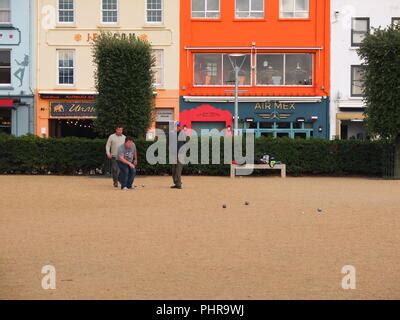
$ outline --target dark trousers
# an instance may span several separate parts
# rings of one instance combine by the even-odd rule
[[[172,165],[172,174],[173,182],[175,186],[180,187],[182,186],[182,182],[181,177],[183,168],[183,164],[178,162],[178,163]]]
[[[117,183],[119,180],[119,174],[120,172],[119,167],[117,163],[117,159],[114,157],[112,157],[111,162],[111,170],[112,176],[114,183]]]
[[[120,172],[119,175],[119,181],[121,185],[121,189],[126,188],[132,188],[135,176],[136,176],[136,170],[135,168],[131,168],[127,165],[119,161],[117,161]]]

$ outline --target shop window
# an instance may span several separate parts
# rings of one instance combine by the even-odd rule
[[[312,54],[287,54],[285,57],[285,85],[312,85]]]
[[[0,0],[0,24],[10,24],[11,22],[11,11],[10,0]]]
[[[0,50],[0,85],[11,85],[11,50]]]
[[[370,19],[368,18],[354,18],[352,19],[351,40],[351,45],[354,46],[359,46],[368,34],[369,34],[370,30]]]
[[[163,1],[165,0],[146,0],[146,19],[147,23],[162,23],[163,19]]]
[[[280,0],[280,17],[283,18],[308,18],[309,16],[309,0]]]
[[[61,23],[73,23],[74,21],[74,0],[59,0],[58,3],[58,22]]]
[[[11,133],[11,109],[0,109],[0,133],[12,134]]]
[[[284,77],[284,54],[259,54],[256,59],[257,63],[257,85],[283,85]]]
[[[236,0],[236,18],[263,18],[264,16],[264,0]]]
[[[258,54],[256,59],[257,63],[256,73],[257,85],[278,85],[289,86],[298,85],[302,86],[306,85],[309,86],[313,84],[313,61],[312,54]]]
[[[224,85],[235,85],[235,72],[234,68],[236,63],[240,68],[238,80],[239,80],[239,85],[243,86],[244,85],[251,85],[251,55],[244,55],[241,57],[235,58],[231,58],[228,54],[223,54],[223,75]],[[232,60],[236,59],[236,61]]]
[[[154,78],[154,86],[157,87],[163,87],[164,83],[164,53],[163,49],[154,49],[152,50],[155,60],[155,64],[152,69],[153,70]]]
[[[118,21],[118,0],[102,0],[102,22],[105,23],[117,23]]]
[[[302,132],[298,133],[298,132],[294,134],[294,138],[297,139],[307,139],[307,134],[305,133],[300,133]]]
[[[351,96],[356,97],[362,97],[363,95],[364,81],[364,77],[363,66],[358,65],[355,65],[351,66]]]
[[[192,0],[192,18],[219,18],[220,16],[220,1],[218,0]]]
[[[57,50],[58,56],[58,84],[61,85],[73,85],[74,83],[74,70],[75,64],[74,60],[75,51],[73,50]]]
[[[195,56],[194,85],[204,85],[208,86],[217,85],[222,85],[222,54],[196,54]]]

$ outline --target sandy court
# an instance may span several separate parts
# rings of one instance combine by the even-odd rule
[[[111,188],[111,180],[105,178],[36,176],[0,176],[0,299],[290,299],[400,299],[400,181],[386,181],[361,178],[293,178],[281,179],[276,177],[244,178],[184,177],[184,191],[169,190],[169,177],[140,177],[136,180],[137,190],[128,193]],[[41,267],[48,264],[55,265],[57,272],[57,290],[45,292],[41,287]],[[347,292],[341,288],[341,268],[346,265],[354,265],[357,271],[357,290]]]

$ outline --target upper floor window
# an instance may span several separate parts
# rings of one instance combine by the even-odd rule
[[[10,24],[11,22],[11,11],[10,0],[0,0],[0,24]]]
[[[359,65],[355,65],[351,66],[351,96],[356,97],[362,97],[363,95],[364,81],[364,72],[363,66]]]
[[[219,18],[220,16],[220,1],[218,0],[191,0],[192,2],[192,18]]]
[[[351,40],[351,45],[354,46],[359,46],[368,34],[369,34],[370,30],[370,19],[368,18],[354,18],[352,19]]]
[[[147,0],[146,3],[146,18],[147,23],[162,23],[163,19],[163,0]]]
[[[75,71],[74,73],[75,67],[75,51],[73,50],[68,50],[70,49],[64,50],[57,50],[58,64],[58,84],[61,85],[74,85]]]
[[[164,83],[164,51],[161,49],[152,49],[155,60],[155,64],[152,69],[153,70],[154,78],[154,86],[157,87],[163,87]]]
[[[263,18],[264,16],[264,0],[236,0],[236,18]]]
[[[400,17],[393,17],[392,20],[392,25],[396,25],[400,26]]]
[[[309,86],[313,84],[313,61],[312,54],[257,54],[256,63],[257,61],[256,76],[257,80],[256,81],[257,85],[282,86]]]
[[[11,85],[11,50],[0,50],[0,85]]]
[[[73,23],[74,21],[74,0],[59,0],[58,3],[58,22],[61,23]]]
[[[309,0],[280,0],[280,17],[283,18],[308,18],[309,16]]]
[[[212,54],[207,53],[203,54],[194,54],[194,85],[201,86],[230,86],[235,85],[235,72],[234,67],[236,62],[240,66],[239,79],[239,85],[243,86],[247,86],[251,85],[251,57],[249,54],[245,54],[241,57],[237,58],[232,58],[227,54]],[[241,60],[235,62],[233,59]]]
[[[102,0],[102,22],[105,23],[117,23],[118,21],[118,0]]]

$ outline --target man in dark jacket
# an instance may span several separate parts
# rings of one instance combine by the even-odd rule
[[[170,187],[172,188],[170,189],[182,189],[182,182],[181,177],[183,169],[183,164],[180,162],[179,157],[179,151],[181,148],[186,142],[186,135],[185,137],[185,141],[182,141],[182,136],[180,140],[180,134],[182,130],[180,123],[179,124],[178,122],[176,131],[172,132],[173,135],[176,135],[176,138],[177,142],[176,147],[172,147],[173,152],[176,154],[176,161],[173,161],[172,166],[172,176],[174,185]],[[175,142],[174,140],[173,143]]]

